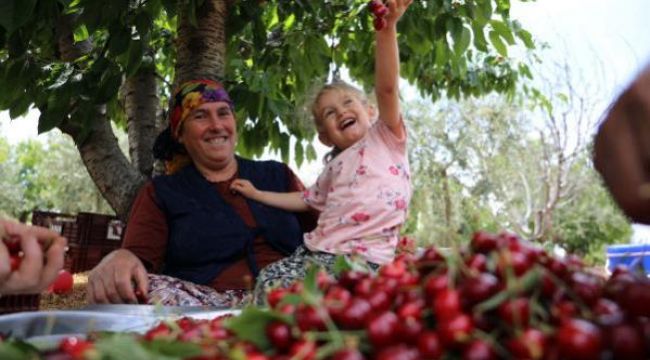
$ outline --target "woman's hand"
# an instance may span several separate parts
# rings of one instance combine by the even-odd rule
[[[67,244],[67,240],[55,232],[42,227],[26,225],[11,221],[0,219],[0,269],[0,294],[27,294],[40,293],[55,280],[64,263],[64,256]],[[11,265],[11,256],[17,254],[11,254],[8,244],[13,248],[19,248],[22,255],[16,268],[12,270]]]
[[[142,297],[146,298],[148,290],[148,278],[146,269],[140,260],[131,252],[125,249],[118,249],[107,255],[90,273],[88,278],[87,299],[89,303],[138,303],[138,297]],[[141,293],[136,295],[136,290]]]

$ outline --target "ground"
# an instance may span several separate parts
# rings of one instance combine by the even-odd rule
[[[86,298],[87,272],[83,273],[73,274],[74,284],[72,293],[58,295],[45,292],[41,295],[40,304],[40,310],[53,310],[76,309],[84,308],[87,304]]]

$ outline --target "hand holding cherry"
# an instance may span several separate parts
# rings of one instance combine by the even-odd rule
[[[63,259],[67,240],[55,232],[41,227],[25,225],[11,221],[0,219],[0,294],[38,293],[47,287],[57,276],[59,271],[63,266]]]
[[[370,0],[368,7],[374,16],[373,23],[374,28],[376,31],[380,31],[387,27],[389,22],[396,22],[402,15],[412,2],[412,0],[386,0],[386,4],[381,0]]]

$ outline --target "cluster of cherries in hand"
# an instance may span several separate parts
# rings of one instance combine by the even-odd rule
[[[385,16],[388,12],[388,7],[380,0],[371,0],[368,5],[368,7],[372,13],[374,18],[373,21],[374,30],[378,31],[382,30],[386,26],[387,22],[386,21]]]
[[[8,250],[10,258],[10,268],[12,272],[16,271],[20,268],[24,254],[21,248],[20,242],[18,238],[4,234],[4,229],[0,228],[0,237]],[[68,270],[63,269],[58,272],[57,278],[52,282],[46,291],[57,294],[63,294],[71,292],[73,288],[73,276]],[[44,252],[46,251],[52,243],[52,239],[41,241],[41,246]]]
[[[267,294],[268,309],[255,309],[254,318],[263,322],[243,332],[231,326],[246,313],[226,319],[202,320],[182,318],[171,324],[163,322],[139,337],[141,341],[168,340],[194,343],[201,346],[205,358],[224,359],[244,357],[257,360],[320,359],[340,360],[493,359],[574,360],[589,359],[649,359],[650,354],[650,280],[643,274],[627,268],[617,268],[609,278],[585,266],[577,256],[558,257],[513,234],[477,232],[464,247],[448,252],[431,247],[418,256],[402,255],[373,274],[353,270],[341,272],[336,279],[323,272],[295,283],[288,288],[275,288]],[[263,344],[252,342],[253,337],[267,339]]]

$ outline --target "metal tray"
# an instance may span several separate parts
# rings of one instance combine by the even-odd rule
[[[143,333],[164,319],[174,319],[185,316],[200,319],[210,319],[229,314],[238,314],[241,309],[226,309],[211,307],[169,307],[142,305],[93,305],[81,310],[24,312],[5,315],[0,316],[0,333],[8,334],[15,338],[24,340],[43,350],[55,348],[62,338],[70,336],[85,338],[87,333],[101,331]]]

